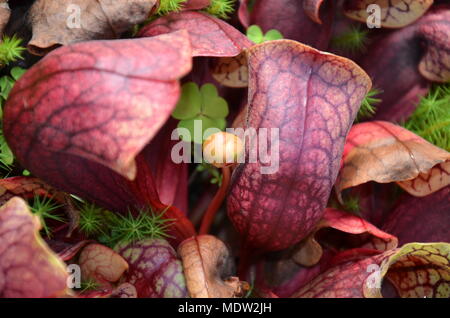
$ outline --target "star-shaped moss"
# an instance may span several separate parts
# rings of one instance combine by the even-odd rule
[[[450,83],[433,86],[427,96],[423,97],[415,111],[404,125],[408,129],[430,142],[443,149],[450,151]]]
[[[369,39],[369,30],[362,29],[360,26],[351,26],[348,30],[336,36],[331,39],[331,45],[336,48],[347,52],[353,54],[360,52],[364,52],[366,50]]]
[[[251,25],[247,30],[247,36],[250,40],[256,44],[259,44],[268,41],[283,39],[283,35],[277,30],[273,29],[269,30],[265,35],[262,30],[259,26],[255,25]]]
[[[210,5],[205,9],[208,13],[217,17],[221,19],[228,19],[230,14],[234,12],[235,8],[235,4],[236,0],[210,0]]]
[[[217,128],[220,130],[224,130],[226,126],[226,118],[229,112],[228,105],[225,99],[219,96],[217,89],[212,83],[205,84],[200,88],[194,82],[190,82],[183,85],[181,96],[176,108],[172,114],[172,116],[180,121],[178,125],[179,128],[186,128],[190,132],[191,138],[183,136],[183,140],[188,142],[192,141],[201,144],[209,135],[203,136],[204,132],[209,128]],[[194,129],[196,121],[201,121],[202,125],[202,130],[201,134],[196,134]]]

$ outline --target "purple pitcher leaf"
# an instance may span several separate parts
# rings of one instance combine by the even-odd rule
[[[338,172],[345,139],[362,100],[371,85],[370,79],[359,67],[350,60],[327,53],[323,53],[312,48],[293,41],[281,40],[258,45],[249,49],[249,104],[246,128],[268,128],[271,134],[273,128],[279,128],[279,143],[273,143],[271,151],[276,152],[279,145],[279,162],[271,161],[272,168],[262,162],[241,164],[233,173],[232,184],[228,201],[228,214],[247,245],[266,250],[279,250],[284,249],[300,241],[313,229],[322,216],[332,188]],[[249,158],[250,151],[256,152],[246,143],[246,157]]]

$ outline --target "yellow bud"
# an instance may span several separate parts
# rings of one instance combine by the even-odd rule
[[[225,132],[220,132],[213,134],[206,139],[203,144],[203,156],[205,161],[213,165],[218,168],[225,167],[237,163],[243,152],[244,148],[242,140],[237,136],[233,134]]]

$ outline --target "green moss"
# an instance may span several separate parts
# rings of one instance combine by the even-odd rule
[[[418,107],[406,123],[404,123],[404,127],[420,136],[435,145],[448,151],[450,151],[450,83],[445,84],[434,85],[427,96],[423,97],[420,102]]]
[[[171,226],[174,220],[164,218],[165,210],[159,213],[155,213],[150,209],[139,211],[138,215],[134,215],[130,212],[126,215],[114,214],[110,213],[106,219],[107,229],[106,234],[99,238],[101,242],[111,247],[113,247],[119,244],[126,244],[131,243],[145,239],[162,239],[170,237],[167,233],[168,228]]]
[[[98,290],[101,286],[101,284],[91,278],[81,282],[80,294],[81,293],[89,291],[93,291]]]
[[[207,13],[208,13],[222,19],[227,19],[234,11],[234,5],[236,1],[237,0],[211,0],[210,5],[205,9]]]
[[[79,227],[80,231],[89,236],[93,236],[99,234],[104,233],[105,222],[103,216],[104,210],[91,203],[83,203],[79,208],[80,214]]]
[[[349,212],[350,213],[355,215],[359,215],[360,211],[360,197],[356,195],[352,195],[347,192],[349,191],[344,191],[342,194],[342,203],[339,202],[338,198],[333,196],[331,197],[328,203],[328,207]]]
[[[25,50],[25,48],[21,46],[22,40],[14,35],[12,37],[4,36],[1,44],[0,42],[0,64],[6,65],[17,60],[22,59],[22,55]]]
[[[51,230],[46,222],[49,220],[54,220],[60,222],[65,222],[64,217],[60,215],[55,213],[57,209],[63,206],[57,203],[50,198],[41,196],[35,196],[32,204],[30,208],[32,212],[39,217],[42,227],[43,231],[47,237],[51,237]]]
[[[351,26],[349,30],[336,36],[332,38],[331,43],[332,47],[354,54],[354,53],[363,52],[366,50],[368,42],[368,37],[369,29],[362,29],[362,27],[358,25],[359,26]]]
[[[344,201],[342,207],[345,211],[351,212],[355,213],[360,211],[359,201],[359,197],[355,196],[350,196],[345,198],[344,197]]]
[[[358,122],[362,120],[362,119],[366,119],[371,117],[375,114],[376,110],[376,105],[380,103],[382,100],[378,98],[374,97],[376,96],[380,94],[381,94],[381,90],[375,89],[377,88],[372,88],[366,95],[361,104],[361,106],[358,112],[356,120]]]
[[[156,12],[157,15],[166,15],[172,12],[179,12],[182,6],[187,0],[160,0],[159,8]]]

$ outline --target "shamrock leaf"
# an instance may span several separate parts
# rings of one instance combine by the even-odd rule
[[[217,88],[212,84],[206,84],[201,87],[201,93],[203,98],[204,106],[202,109],[204,114],[212,118],[225,118],[228,114],[228,105],[225,99],[221,98],[218,94]]]
[[[14,157],[4,138],[3,133],[4,132],[0,131],[0,168],[4,169],[9,172],[10,170],[11,172],[11,165],[12,165],[14,161]]]
[[[189,119],[194,117],[201,112],[202,97],[198,86],[194,82],[190,82],[182,85],[182,93],[179,101],[175,109],[172,114],[173,117],[180,120]]]
[[[8,98],[9,94],[15,83],[26,71],[26,70],[19,67],[13,67],[10,72],[12,76],[6,75],[1,77],[0,80],[0,103],[2,106],[4,102]],[[4,106],[0,107],[0,118],[4,117],[3,116],[3,107]],[[1,59],[1,51],[0,53],[0,61]]]
[[[178,128],[184,128],[189,131],[190,136],[183,135],[182,138],[188,142],[192,141],[201,144],[210,134],[204,135],[205,131],[210,128],[217,128],[221,130],[225,129],[226,125],[226,118],[229,112],[228,105],[225,99],[219,96],[216,86],[209,83],[204,85],[200,88],[194,82],[190,82],[183,85],[182,89],[182,93],[176,108],[172,114],[173,117],[179,120]],[[201,130],[197,132],[195,127],[201,124]]]
[[[247,30],[247,32],[246,33],[248,38],[255,43],[262,43],[264,39],[264,35],[260,27],[256,25],[251,25]]]
[[[26,69],[24,69],[20,67],[13,67],[10,72],[11,74],[11,75],[15,81],[19,80],[22,75],[26,72]]]
[[[268,41],[283,39],[283,35],[277,30],[273,29],[269,30],[266,34],[264,34],[261,28],[257,25],[251,25],[247,30],[247,37],[252,41],[257,44],[259,44]]]
[[[0,95],[4,101],[5,100],[6,100],[14,84],[14,80],[8,76],[4,76],[0,78]]]

